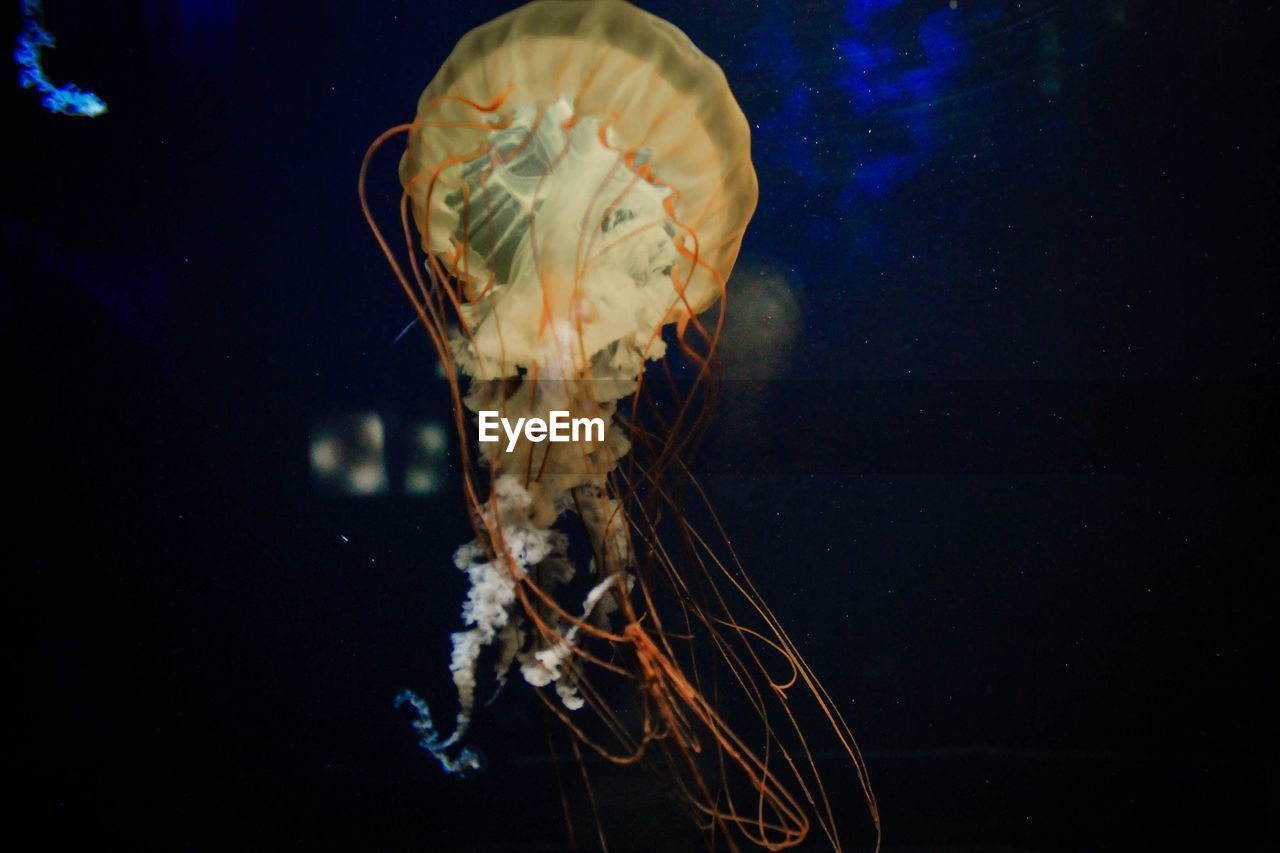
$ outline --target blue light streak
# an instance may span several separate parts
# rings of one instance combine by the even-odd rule
[[[23,88],[33,88],[43,94],[42,105],[51,112],[71,116],[95,117],[106,113],[106,104],[96,94],[82,90],[73,83],[56,86],[48,79],[41,64],[41,54],[44,48],[53,48],[55,44],[54,36],[41,24],[42,12],[40,0],[23,0],[24,25],[13,55],[19,67],[19,81]]]

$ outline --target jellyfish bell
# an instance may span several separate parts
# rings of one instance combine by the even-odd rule
[[[758,196],[747,123],[719,67],[675,27],[620,0],[537,0],[469,32],[422,93],[414,121],[387,131],[369,148],[359,183],[366,217],[437,350],[450,385],[473,537],[453,558],[470,582],[449,664],[459,701],[451,732],[438,728],[425,701],[406,693],[399,699],[416,710],[419,741],[450,773],[474,769],[476,752],[467,746],[484,656],[493,658],[495,686],[518,674],[562,724],[575,757],[586,750],[616,764],[649,765],[698,822],[716,836],[778,849],[800,843],[815,822],[836,848],[835,814],[789,696],[807,695],[848,757],[879,827],[861,757],[842,717],[738,563],[687,461],[718,393],[718,345],[731,272]],[[402,228],[411,262],[402,265],[364,199],[369,160],[382,143],[402,132],[408,141],[400,163]],[[526,429],[510,442],[478,443],[476,424],[487,413],[515,423],[548,422],[558,415],[604,422],[604,430],[557,443]],[[722,709],[735,688],[747,723],[731,725]],[[694,516],[711,525],[711,535],[698,531]]]
[[[588,340],[609,340],[622,312],[593,310],[599,301],[619,298],[608,286],[610,277],[634,279],[641,273],[663,272],[677,291],[645,294],[642,303],[654,302],[669,310],[668,320],[704,310],[719,296],[739,251],[742,236],[757,201],[757,180],[751,163],[749,127],[719,67],[674,26],[627,3],[542,1],[525,5],[464,35],[419,99],[417,117],[400,170],[425,247],[474,281],[489,273],[523,297],[536,288],[543,307],[512,332],[516,349],[502,357],[485,351],[497,371],[506,371],[558,322],[576,326],[575,309]],[[607,231],[627,222],[664,221],[663,233],[644,234],[615,259],[603,251]],[[536,207],[545,207],[532,234],[522,227]]]
[[[757,183],[750,159],[748,126],[718,66],[671,25],[625,2],[534,2],[511,12],[465,35],[423,93],[399,171],[423,245],[438,272],[457,281],[462,332],[451,346],[458,368],[478,382],[467,402],[473,410],[489,405],[533,418],[568,394],[584,414],[611,417],[610,403],[631,393],[645,361],[662,358],[666,346],[660,331],[665,323],[687,323],[721,296],[757,198]],[[585,467],[565,453],[550,461],[539,482],[559,482],[559,488],[539,490],[539,512],[553,512],[553,495],[574,486],[563,465],[589,468],[596,479],[625,449],[625,438],[616,432]],[[483,382],[518,376],[523,372],[541,380],[541,393],[495,397]],[[499,469],[518,464],[521,453],[498,458]],[[550,388],[556,381],[577,381],[575,387]]]

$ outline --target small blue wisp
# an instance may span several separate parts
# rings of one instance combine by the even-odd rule
[[[442,737],[435,727],[426,701],[411,691],[405,690],[395,697],[394,704],[397,708],[407,703],[413,707],[419,717],[411,724],[419,737],[419,746],[430,753],[438,760],[446,772],[452,775],[466,776],[485,770],[485,761],[481,754],[469,747],[460,747],[451,739]],[[449,754],[456,751],[456,755]]]
[[[44,48],[53,48],[55,43],[52,35],[40,22],[42,12],[40,0],[23,0],[24,27],[18,38],[18,45],[13,54],[19,67],[19,81],[24,88],[33,88],[43,94],[42,105],[50,112],[73,116],[95,117],[106,112],[106,104],[95,93],[83,91],[73,83],[57,87],[48,79],[41,65],[41,53]]]

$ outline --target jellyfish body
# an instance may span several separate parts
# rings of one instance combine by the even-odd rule
[[[438,732],[423,702],[412,696],[423,745],[451,771],[474,764],[464,739],[472,720],[482,652],[493,647],[498,685],[516,670],[564,725],[576,756],[584,748],[620,765],[646,761],[700,822],[720,838],[778,848],[801,842],[815,821],[838,848],[834,815],[788,695],[797,691],[809,696],[845,751],[879,826],[860,755],[844,720],[740,566],[685,462],[718,395],[717,349],[728,280],[757,197],[748,126],[719,67],[672,25],[619,0],[538,0],[474,30],[463,38],[422,95],[415,120],[383,135],[409,134],[400,169],[405,242],[426,261],[402,267],[381,234],[380,241],[439,353],[451,387],[475,536],[454,555],[472,584],[463,608],[464,630],[453,634],[451,667],[460,705],[451,734]],[[473,447],[472,413],[548,420],[553,412],[605,421],[606,433],[559,444],[530,438]],[[739,690],[752,733],[731,725],[708,696]],[[696,501],[715,532],[700,534],[686,508]],[[584,542],[585,561],[570,558],[572,540]],[[630,714],[617,711],[618,694],[630,695]],[[664,365],[646,380],[646,364]]]
[[[33,88],[42,94],[41,104],[52,113],[73,116],[95,117],[106,113],[106,104],[96,94],[82,90],[72,82],[58,86],[50,81],[43,68],[42,53],[45,48],[53,48],[55,44],[54,36],[42,24],[43,10],[41,0],[24,0],[22,7],[24,23],[13,55],[19,68],[19,81],[23,88]]]

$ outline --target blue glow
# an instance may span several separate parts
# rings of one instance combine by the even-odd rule
[[[443,738],[435,727],[426,701],[411,691],[404,690],[394,698],[395,708],[407,704],[411,706],[417,714],[417,718],[412,725],[419,738],[419,746],[438,760],[446,772],[452,775],[465,776],[484,771],[486,762],[481,754],[469,747],[458,747],[451,738]]]
[[[53,36],[40,22],[42,11],[40,0],[23,0],[24,25],[13,55],[19,67],[19,81],[23,88],[33,88],[43,94],[42,105],[51,112],[65,115],[95,117],[106,112],[106,104],[95,93],[84,91],[72,83],[57,87],[48,79],[41,65],[41,53],[44,48],[52,48],[56,45]]]
[[[845,17],[848,23],[855,28],[862,28],[868,25],[873,17],[894,8],[900,4],[901,0],[849,0],[846,10]]]
[[[980,0],[952,8],[943,3],[928,9],[898,0],[847,0],[828,28],[797,29],[790,5],[780,0],[765,3],[763,14],[751,37],[752,54],[745,64],[767,99],[772,94],[772,113],[755,125],[759,160],[769,168],[790,176],[811,199],[811,210],[826,208],[833,216],[842,216],[860,202],[880,199],[927,167],[949,142],[948,121],[957,108],[947,105],[972,63],[969,39],[978,26],[999,16],[1000,0]]]
[[[953,9],[942,9],[926,17],[918,28],[914,43],[902,44],[901,38],[880,20],[882,14],[899,5],[895,2],[870,3],[851,1],[846,19],[855,32],[837,44],[847,70],[836,79],[854,116],[875,121],[881,128],[880,139],[886,141],[867,151],[854,175],[855,183],[871,197],[880,197],[915,173],[938,144],[934,104],[946,95],[955,76],[968,62],[967,48],[958,31],[962,17]]]

